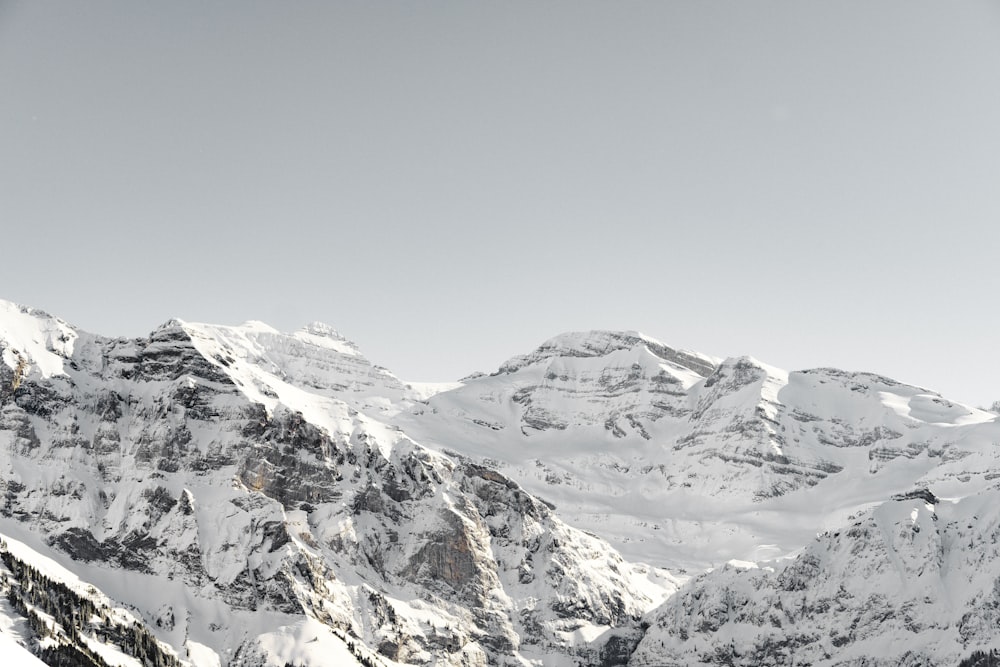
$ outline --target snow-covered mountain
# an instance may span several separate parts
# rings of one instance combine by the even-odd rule
[[[925,489],[902,495],[848,520],[840,529],[820,535],[793,558],[761,564],[734,563],[698,577],[651,616],[651,625],[631,658],[631,666],[649,666],[702,664],[755,665],[956,665],[978,651],[986,653],[996,649],[1000,624],[1000,490],[993,488],[958,499],[940,499]]]
[[[849,515],[899,493],[930,484],[950,496],[965,496],[989,485],[1000,472],[995,446],[1000,437],[996,415],[954,403],[932,392],[870,374],[818,369],[789,373],[746,357],[720,360],[674,349],[635,333],[591,332],[563,335],[501,365],[497,373],[467,380],[461,388],[435,395],[404,426],[418,439],[490,464],[533,493],[554,502],[567,522],[603,536],[628,557],[668,567],[701,570],[733,559],[756,560],[787,554],[809,541],[818,530],[839,525]]]
[[[321,323],[287,335],[256,321],[233,327],[170,321],[143,339],[113,339],[89,334],[42,312],[0,301],[0,532],[11,555],[1,585],[16,604],[0,609],[0,650],[83,652],[139,665],[146,659],[196,666],[371,664],[529,665],[791,664],[857,664],[950,664],[998,642],[991,596],[978,590],[1000,575],[988,543],[996,523],[984,509],[998,495],[1000,427],[997,415],[950,402],[932,392],[868,374],[823,369],[788,373],[746,357],[722,360],[676,349],[633,331],[564,334],[502,364],[497,372],[438,386],[404,382],[367,360],[355,345]],[[90,618],[130,618],[149,638],[137,641],[71,611],[82,604],[110,610]],[[874,595],[892,617],[916,619],[909,626],[859,619]],[[892,643],[907,627],[922,637],[920,644]],[[60,591],[53,603],[29,599],[35,589]],[[740,596],[744,616],[718,610]],[[770,611],[802,604],[776,625]],[[18,563],[33,564],[42,587]]]

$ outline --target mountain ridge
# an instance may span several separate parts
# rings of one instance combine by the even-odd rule
[[[939,623],[938,638],[905,657],[871,624],[864,634],[845,631],[856,617],[821,612],[830,586],[854,587],[842,558],[857,557],[879,576],[921,577],[939,567],[937,551],[892,546],[910,569],[883,566],[895,533],[950,544],[973,535],[973,546],[944,561],[957,582],[976,580],[975,567],[993,568],[991,523],[970,519],[995,497],[1000,470],[1000,418],[875,374],[825,369],[786,372],[746,356],[720,359],[674,349],[638,332],[570,332],[501,364],[496,373],[436,387],[406,382],[373,363],[331,326],[314,323],[287,334],[254,320],[234,327],[169,320],[145,338],[111,338],[85,333],[41,311],[2,302],[0,311],[0,535],[26,540],[137,612],[140,623],[194,667],[222,664],[325,664],[305,646],[310,633],[370,664],[533,665],[788,664],[790,646],[818,664],[897,664],[949,664],[996,644],[989,597],[961,587],[961,613]],[[790,572],[806,571],[817,532],[835,555],[818,576],[794,579],[817,609],[775,625],[760,641],[739,626],[769,618],[757,610],[740,621],[697,602],[751,592],[747,609],[785,598]],[[901,616],[915,603],[903,589],[887,587],[878,608]],[[897,632],[926,632],[941,597]],[[39,655],[46,638],[25,632],[17,640]],[[936,505],[954,526],[937,526],[920,503]],[[139,593],[152,586],[166,591],[159,601]]]

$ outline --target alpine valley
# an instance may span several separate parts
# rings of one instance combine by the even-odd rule
[[[501,364],[497,371],[445,385],[404,382],[364,357],[357,346],[323,324],[284,334],[258,321],[230,327],[170,320],[143,339],[109,338],[85,332],[41,311],[0,301],[0,665],[163,667],[399,665],[509,666],[824,665],[994,665],[1000,645],[1000,416],[888,378],[827,368],[788,372],[747,357],[720,359],[675,349],[637,332],[565,333]]]

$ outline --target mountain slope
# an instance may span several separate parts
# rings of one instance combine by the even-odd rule
[[[697,578],[652,615],[650,628],[629,662],[634,667],[701,664],[734,665],[955,665],[978,650],[987,652],[1000,643],[1000,488],[992,488],[958,500],[942,500],[925,490],[904,494],[854,518],[837,531],[822,534],[793,558],[748,568],[746,564],[730,565]]]
[[[554,502],[568,522],[604,537],[631,558],[668,566],[701,569],[733,559],[753,560],[789,553],[809,540],[816,531],[889,496],[932,481],[956,496],[973,493],[1000,472],[994,453],[1000,434],[995,415],[948,401],[933,392],[869,374],[819,369],[788,373],[747,357],[718,360],[678,351],[638,333],[593,332],[561,336],[500,366],[498,373],[468,379],[462,387],[436,395],[397,422],[420,440],[491,464],[535,494]]]
[[[934,393],[870,374],[824,369],[786,372],[745,356],[722,360],[675,349],[637,332],[566,333],[506,362],[493,374],[437,387],[402,382],[329,327],[317,323],[287,335],[256,321],[235,327],[170,321],[145,338],[115,339],[88,334],[40,311],[0,301],[0,532],[33,560],[49,559],[98,590],[110,608],[126,608],[157,643],[193,667],[224,665],[325,665],[333,655],[364,665],[516,665],[805,664],[952,664],[996,647],[994,506],[1000,469],[998,416],[951,402]],[[43,655],[44,638],[22,630],[29,616],[0,609],[0,648]],[[129,654],[131,643],[114,637],[102,650]]]
[[[564,525],[549,508],[491,469],[425,449],[395,426],[379,420],[410,405],[406,386],[360,357],[353,346],[317,327],[286,336],[255,323],[235,328],[169,322],[146,339],[107,339],[80,332],[43,313],[16,308],[14,336],[5,331],[0,416],[0,530],[32,538],[75,559],[74,567],[116,599],[139,609],[158,637],[186,654],[225,656],[263,655],[277,628],[318,622],[378,654],[382,663],[515,664],[596,659],[612,637],[637,634],[639,618],[677,587],[669,575],[627,563],[604,542]],[[154,607],[141,591],[159,589],[163,600]]]

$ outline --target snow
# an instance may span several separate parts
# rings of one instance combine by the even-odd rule
[[[19,560],[29,564],[45,577],[61,583],[81,596],[89,598],[99,606],[110,608],[109,619],[114,623],[128,627],[140,620],[131,612],[117,605],[109,598],[92,585],[83,581],[75,574],[62,565],[19,540],[13,538],[6,530],[0,537],[9,552]],[[26,623],[4,598],[0,604],[0,656],[17,655],[11,644],[19,646],[27,650],[24,645],[32,634]],[[113,667],[143,667],[140,661],[124,653],[116,646],[102,642],[93,636],[81,635],[81,641]],[[34,613],[41,617],[52,630],[61,635],[66,632],[48,615],[35,608]],[[62,640],[51,637],[41,641],[42,645],[53,645]],[[0,664],[35,664],[26,658],[24,663],[18,662],[19,656],[11,661]],[[166,652],[174,653],[168,645],[161,645]]]
[[[998,637],[995,578],[1000,555],[996,547],[997,528],[1000,523],[1000,490],[995,488],[976,493],[960,501],[932,505],[919,498],[886,501],[817,538],[794,557],[755,568],[722,568],[700,577],[650,617],[651,630],[642,641],[630,665],[695,664],[721,650],[745,657],[729,664],[745,665],[769,634],[779,642],[770,650],[780,652],[789,638],[816,638],[794,644],[797,663],[829,667],[856,662],[868,664],[955,664],[975,650],[995,647]],[[777,615],[782,629],[773,629],[774,610],[785,610]],[[776,655],[770,661],[782,664]]]
[[[32,654],[24,647],[17,643],[15,639],[4,631],[0,630],[0,664],[11,667],[46,667],[44,663]]]
[[[893,403],[898,413],[926,423],[947,426],[956,426],[988,422],[993,420],[994,416],[982,411],[968,408],[959,404],[953,403],[939,396],[930,394],[918,394],[910,397],[905,403],[905,408],[901,405],[903,397],[895,396]],[[883,392],[882,395],[888,398],[887,394]]]
[[[598,358],[607,356],[618,350],[627,350],[640,349],[651,355],[656,356],[657,352],[673,358],[665,362],[675,371],[696,376],[689,365],[678,363],[680,359],[705,367],[715,367],[720,360],[697,353],[684,350],[676,350],[651,337],[636,331],[593,331],[567,332],[547,340],[534,351],[526,355],[515,356],[500,366],[499,373],[513,373],[527,366],[552,358],[567,357]],[[656,357],[661,361],[665,361],[664,357]]]
[[[596,625],[592,623],[584,622],[570,632],[561,633],[569,643],[577,645],[589,643],[594,641],[609,630],[609,626],[601,625]]]
[[[81,636],[82,641],[111,667],[143,667],[142,662],[122,652],[117,648],[108,644],[100,642],[95,638],[91,636]]]
[[[39,667],[45,665],[32,654],[25,646],[32,633],[26,622],[12,607],[6,597],[2,596],[0,600],[0,665],[9,666]]]
[[[216,667],[226,661],[222,658],[231,648],[231,642],[243,636],[253,638],[294,622],[302,617],[272,612],[235,610],[218,598],[214,590],[192,591],[168,574],[146,574],[107,566],[99,562],[88,563],[75,561],[57,550],[50,553],[86,576],[87,582],[55,560],[41,553],[47,547],[33,534],[24,530],[22,524],[4,519],[0,536],[7,544],[9,551],[19,559],[31,564],[46,576],[63,583],[76,592],[113,608],[112,618],[120,624],[129,625],[141,619],[102,591],[113,591],[115,600],[128,600],[129,606],[147,611],[169,607],[182,614],[174,631],[167,634],[171,645],[183,647],[179,659],[192,667]],[[214,519],[208,524],[219,529],[233,518],[218,514],[217,507],[208,506],[201,516]],[[114,660],[124,660],[123,667],[134,667],[116,646],[93,647]],[[169,645],[162,645],[167,652],[174,652]],[[149,629],[155,631],[157,627],[146,624]],[[4,610],[0,605],[0,622]],[[318,667],[325,663],[313,663]]]
[[[46,315],[0,303],[0,334],[5,342],[4,362],[15,368],[24,354],[31,376],[74,385],[81,408],[75,416],[57,414],[32,426],[92,442],[104,424],[86,409],[100,391],[124,395],[117,459],[99,475],[83,448],[56,446],[45,436],[36,453],[21,454],[14,429],[0,431],[0,479],[34,485],[22,503],[35,516],[53,516],[102,538],[141,532],[172,547],[196,544],[206,579],[193,586],[160,561],[146,574],[74,561],[45,545],[40,526],[2,517],[0,527],[25,541],[8,543],[52,576],[94,596],[88,581],[139,611],[147,624],[162,610],[177,613],[177,627],[154,631],[198,667],[221,667],[244,639],[257,647],[269,664],[356,664],[345,637],[312,617],[264,611],[238,611],[218,598],[219,586],[248,579],[254,588],[292,562],[325,566],[323,584],[294,581],[295,594],[311,603],[310,611],[377,644],[390,631],[371,625],[372,593],[410,636],[432,636],[438,627],[468,625],[467,611],[435,600],[420,588],[388,583],[362,559],[378,552],[395,570],[452,517],[498,566],[486,598],[493,611],[543,611],[547,598],[582,599],[597,591],[627,591],[628,613],[654,613],[699,572],[711,569],[729,576],[766,577],[779,573],[814,543],[818,532],[842,530],[859,516],[873,517],[899,580],[914,568],[910,552],[935,533],[935,512],[969,517],[922,502],[886,504],[886,498],[922,487],[962,507],[995,484],[1000,424],[996,416],[878,376],[827,369],[787,372],[746,356],[722,360],[674,349],[638,332],[567,333],[503,364],[496,374],[453,383],[405,383],[372,363],[334,329],[318,323],[287,334],[255,321],[235,327],[172,322],[189,335],[196,350],[236,386],[190,376],[138,384],[63,367],[70,354],[82,367],[104,364],[93,339]],[[262,404],[271,418],[297,412],[343,447],[397,475],[403,460],[441,477],[402,531],[370,512],[349,511],[353,492],[388,481],[376,477],[338,480],[344,498],[307,511],[288,508],[255,492],[255,482],[228,463],[208,472],[136,475],[137,425],[158,408],[184,414],[185,407],[162,400],[177,388],[218,390],[211,406],[222,414],[242,415],[248,400]],[[553,517],[502,516],[470,518],[467,494],[448,478],[466,457],[512,479],[521,489],[556,506]],[[515,567],[529,539],[558,541],[571,573],[554,582],[544,575],[522,583]],[[161,487],[194,508],[192,517],[150,527],[141,511],[145,493]],[[202,455],[246,444],[222,419],[184,421]],[[584,621],[567,623],[541,613],[543,631],[577,648],[598,640],[610,627]],[[292,541],[272,553],[260,548],[261,526],[272,522],[287,529]],[[516,659],[556,665],[562,660],[524,638]],[[503,521],[525,541],[507,544],[490,536],[488,521]],[[72,501],[72,493],[81,487],[104,490],[104,500]],[[734,624],[725,631],[741,642],[754,633],[752,624]],[[850,651],[890,650],[862,640]],[[0,626],[0,651],[13,638],[17,635]],[[298,461],[310,465],[317,457],[301,450]],[[948,579],[959,598],[971,591]],[[119,661],[114,647],[94,648]],[[121,620],[135,616],[116,602]],[[125,359],[135,351],[124,344],[119,351]],[[483,649],[470,642],[470,660]]]
[[[544,343],[535,352],[510,359],[494,376],[469,377],[460,387],[431,396],[426,404],[392,419],[419,442],[479,460],[513,478],[528,491],[555,504],[562,519],[607,540],[631,560],[677,569],[700,571],[732,559],[752,562],[796,551],[817,533],[891,496],[932,480],[959,495],[972,493],[986,481],[992,443],[1000,436],[994,415],[879,376],[826,369],[788,372],[746,356],[721,361],[697,356],[718,369],[707,379],[651,353],[664,344],[634,332],[589,332],[562,335]],[[966,489],[956,489],[967,472],[939,452],[968,452],[978,458]],[[794,485],[779,495],[767,495],[770,483]],[[762,465],[767,455],[789,462]],[[799,476],[768,472],[783,466]],[[670,393],[652,391],[664,385]]]
[[[355,344],[345,338],[330,326],[319,322],[313,322],[305,327],[300,331],[293,334],[295,338],[316,346],[332,350],[340,354],[350,356],[360,356],[360,352]]]
[[[428,387],[422,387],[423,392],[411,389],[386,370],[373,365],[358,351],[357,346],[326,325],[314,323],[295,333],[285,334],[256,323],[235,327],[193,323],[179,323],[190,336],[195,347],[203,356],[231,378],[246,397],[267,407],[269,411],[280,405],[302,412],[310,422],[334,430],[342,429],[345,417],[344,406],[378,415],[394,415],[422,398]]]
[[[727,565],[738,569],[754,569],[758,568],[758,563],[751,561],[745,561],[736,559],[732,559],[726,562]]]
[[[45,378],[66,374],[63,365],[65,360],[72,355],[74,341],[78,335],[66,323],[39,311],[17,305],[8,301],[0,300],[0,340],[3,344],[2,361],[12,369],[18,368],[19,356],[29,363],[27,372]]]
[[[299,622],[261,635],[256,639],[267,659],[266,666],[283,667],[287,664],[320,666],[325,665],[334,665],[348,667],[361,664],[348,648],[343,639],[334,634],[332,629],[311,618],[307,618]]]
[[[185,644],[187,651],[189,660],[193,667],[222,667],[221,658],[217,653],[207,646],[198,642],[188,639]]]
[[[91,595],[91,585],[80,580],[79,576],[51,558],[30,547],[24,542],[12,537],[10,532],[4,531],[0,536],[0,540],[6,543],[6,549],[19,560],[29,563],[43,575],[53,580],[61,582],[76,593],[87,596]],[[133,621],[135,617],[128,616],[126,620]]]
[[[406,382],[407,388],[411,390],[415,400],[424,401],[435,395],[443,392],[455,390],[463,386],[463,382],[439,382],[435,383],[429,382]]]

